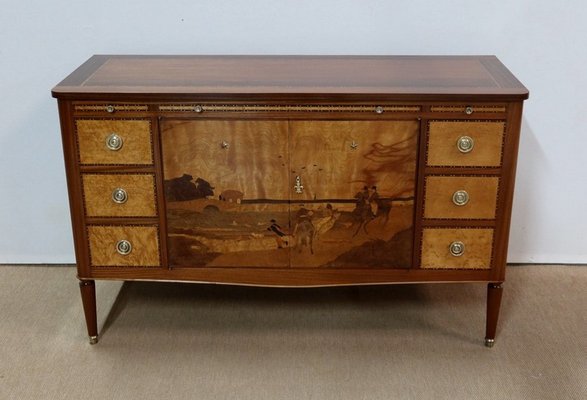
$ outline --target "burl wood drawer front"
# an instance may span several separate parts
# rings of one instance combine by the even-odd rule
[[[423,233],[422,242],[421,263],[420,267],[424,269],[491,269],[493,237],[493,229],[469,228],[424,228]]]
[[[97,267],[104,266],[125,266],[156,267],[160,267],[160,260],[158,230],[156,226],[99,226],[88,226],[88,236],[90,251],[90,256],[91,266]]]
[[[427,156],[427,165],[432,166],[492,167],[500,167],[502,158],[502,147],[504,136],[505,123],[501,121],[430,121],[429,126]]]
[[[99,119],[76,119],[76,126],[77,140],[79,152],[79,163],[84,164],[118,164],[149,165],[153,163],[152,150],[151,130],[150,121],[146,120],[121,120]]]
[[[496,215],[496,208],[499,184],[499,178],[495,177],[451,176],[426,176],[425,186],[424,218],[433,219],[494,219]]]
[[[152,217],[157,215],[155,199],[155,186],[154,175],[150,174],[82,174],[86,216],[91,217]]]

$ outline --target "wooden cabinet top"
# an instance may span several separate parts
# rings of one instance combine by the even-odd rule
[[[54,97],[68,99],[137,99],[154,100],[182,96],[186,98],[210,99],[225,98],[248,100],[264,99],[279,100],[312,99],[341,100],[420,100],[424,98],[450,100],[470,99],[483,100],[522,100],[528,98],[528,91],[495,56],[212,56],[94,55],[52,90]]]

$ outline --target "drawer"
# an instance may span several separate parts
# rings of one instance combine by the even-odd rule
[[[82,174],[85,212],[87,217],[152,217],[157,215],[155,197],[155,184],[154,175],[150,174]]]
[[[483,228],[424,228],[422,238],[421,263],[420,268],[427,269],[491,269],[493,241],[493,229]]]
[[[497,104],[473,105],[457,104],[459,105],[451,104],[444,104],[440,105],[431,105],[430,110],[431,112],[452,113],[460,114],[469,115],[480,113],[504,113],[508,110],[505,105]]]
[[[149,165],[153,164],[151,132],[150,120],[98,119],[76,119],[76,131],[79,155],[79,163],[84,164],[116,164]]]
[[[111,114],[119,112],[148,112],[148,105],[144,104],[128,104],[106,103],[97,103],[75,102],[74,105],[74,110],[77,112],[106,113]]]
[[[427,166],[450,166],[473,167],[500,167],[502,160],[502,147],[504,138],[505,122],[501,121],[429,121],[427,160]]]
[[[96,225],[94,226],[88,226],[88,238],[90,250],[90,260],[91,266],[97,267],[104,266],[125,266],[148,267],[160,267],[160,259],[158,231],[157,226],[130,226]]]
[[[435,219],[494,219],[496,215],[496,210],[499,182],[499,178],[495,177],[461,176],[426,176],[425,182],[424,218]]]

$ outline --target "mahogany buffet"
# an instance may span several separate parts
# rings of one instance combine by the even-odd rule
[[[485,282],[488,286],[485,345],[493,346],[505,274],[509,229],[523,100],[528,98],[528,90],[493,56],[93,56],[51,91],[58,101],[78,273],[90,343],[97,343],[95,279],[203,282],[292,287],[439,282]]]

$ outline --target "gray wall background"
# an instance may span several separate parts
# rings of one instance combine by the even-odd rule
[[[50,96],[50,89],[92,54],[492,54],[497,55],[531,91],[531,97],[525,107],[509,255],[509,262],[587,263],[587,242],[585,236],[587,185],[586,171],[587,43],[587,6],[583,0],[520,0],[481,2],[466,0],[430,1],[266,0],[228,1],[224,0],[151,2],[147,1],[62,1],[0,1],[0,263],[74,263],[72,240],[56,103]]]

